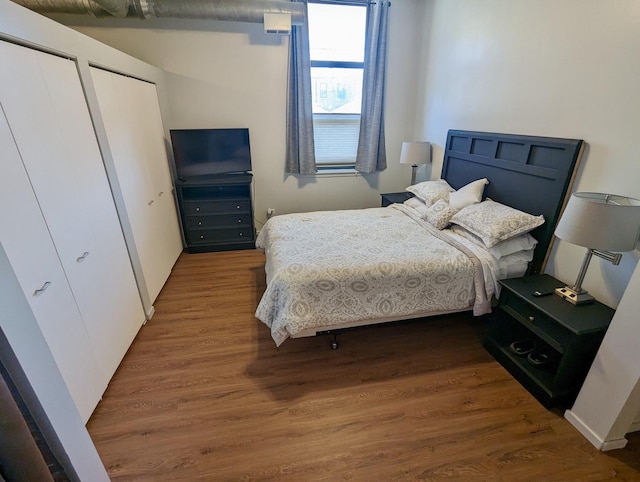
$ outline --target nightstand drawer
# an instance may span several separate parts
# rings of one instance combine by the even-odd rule
[[[561,354],[563,351],[563,347],[567,344],[571,337],[571,333],[564,329],[555,321],[522,299],[512,294],[505,294],[505,298],[500,306],[504,311],[517,320],[528,329],[533,332]]]

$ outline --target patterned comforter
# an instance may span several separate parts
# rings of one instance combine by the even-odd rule
[[[289,336],[310,329],[367,320],[408,318],[420,314],[472,309],[477,316],[490,311],[490,299],[496,288],[492,256],[461,237],[434,228],[405,205],[396,204],[385,208],[319,212],[283,215],[271,218],[260,232],[255,245],[266,253],[267,286],[256,312],[256,317],[270,327],[273,339],[278,346]]]

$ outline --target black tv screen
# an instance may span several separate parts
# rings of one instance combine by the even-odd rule
[[[251,171],[251,159],[249,137],[249,130],[245,128],[227,128],[223,129],[178,129],[170,131],[173,148],[177,178],[186,179],[201,176],[225,174]]]

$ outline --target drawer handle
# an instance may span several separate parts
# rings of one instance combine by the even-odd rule
[[[195,211],[199,212],[200,211],[200,207],[196,207],[195,210]]]
[[[201,234],[200,239],[204,239],[204,235],[202,235]]]
[[[242,220],[240,219],[238,219],[238,223],[242,223]]]
[[[242,237],[243,235],[243,233],[239,233],[239,236]]]
[[[236,208],[239,209],[242,207],[239,205],[237,205]]]
[[[530,315],[528,318],[530,322],[533,322],[535,319],[535,317]]]
[[[84,252],[80,257],[76,258],[77,263],[78,262],[81,262],[85,260],[89,255],[91,253],[87,252]]]
[[[201,226],[202,224],[202,222],[200,221],[198,221],[198,226]]]
[[[33,294],[33,296],[40,296],[43,292],[47,290],[51,284],[51,282],[50,281],[46,281],[42,286],[41,288],[35,290]]]

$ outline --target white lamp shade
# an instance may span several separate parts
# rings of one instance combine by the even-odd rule
[[[581,192],[572,194],[555,231],[557,237],[576,245],[599,250],[621,252],[633,250],[640,230],[640,200],[609,194]]]
[[[416,141],[407,141],[402,144],[400,159],[400,163],[405,164],[417,165],[420,164],[427,164],[431,162],[430,145],[428,142]]]

